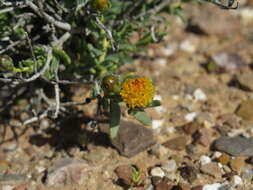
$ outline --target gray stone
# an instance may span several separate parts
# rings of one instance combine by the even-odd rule
[[[28,182],[28,177],[27,179],[26,175],[20,174],[0,174],[0,184],[3,184],[14,185],[26,183]]]
[[[56,161],[53,166],[48,169],[48,172],[46,180],[46,185],[49,186],[56,187],[60,187],[71,186],[77,184],[82,184],[87,183],[89,177],[88,172],[94,169],[95,168],[91,166],[84,161],[82,160],[73,159],[69,158],[64,158],[66,159],[61,159]]]
[[[222,137],[218,139],[214,142],[214,148],[219,151],[222,152],[224,152],[233,156],[253,156],[253,138],[246,138],[239,136],[235,136],[237,137]]]
[[[152,130],[149,129],[140,124],[139,124],[129,121],[122,120],[120,126],[119,130],[117,135],[112,141],[113,146],[123,155],[129,157],[131,157],[141,152],[146,150],[156,143]]]
[[[244,63],[244,61],[239,54],[227,52],[220,52],[222,53],[217,53],[212,55],[211,57],[212,59],[215,63],[220,69],[225,71],[226,72],[236,71],[237,70],[243,67],[244,67],[248,66]]]

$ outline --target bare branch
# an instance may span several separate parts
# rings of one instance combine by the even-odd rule
[[[35,80],[45,73],[45,72],[48,68],[52,59],[52,48],[49,48],[47,58],[47,60],[45,64],[41,70],[33,75],[32,77],[26,79],[22,79],[22,82],[30,82]]]
[[[9,8],[5,8],[0,10],[0,14],[1,14],[13,11],[14,9],[14,7],[7,7]]]
[[[60,91],[59,84],[57,83],[54,84],[55,94],[55,112],[53,118],[57,118],[59,113],[60,105]]]
[[[28,6],[36,13],[40,16],[42,17],[50,23],[54,24],[55,26],[59,28],[67,31],[71,30],[71,25],[68,23],[55,20],[52,16],[49,15],[41,9],[36,6],[32,1],[28,0],[25,1],[25,2],[27,6]]]
[[[65,42],[71,37],[71,34],[68,32],[65,33],[60,37],[61,38],[56,41],[52,42],[52,46],[62,47]]]
[[[99,19],[96,15],[95,19],[96,17],[96,21],[99,26],[105,31],[111,43],[111,44],[113,51],[116,51],[115,39],[114,41],[111,31],[108,29],[106,27]]]

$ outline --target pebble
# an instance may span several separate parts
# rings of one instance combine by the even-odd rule
[[[236,175],[235,174],[232,178],[232,183],[235,185],[242,185],[243,183],[242,178],[240,176]]]
[[[216,183],[212,184],[207,184],[203,186],[202,190],[219,190],[219,189],[222,185],[219,183]]]
[[[166,162],[162,163],[162,169],[166,172],[170,173],[171,172],[175,172],[177,169],[177,165],[175,160],[167,160]]]
[[[209,147],[211,143],[211,138],[210,129],[203,128],[199,129],[196,133],[195,132],[193,136],[195,144],[196,143],[198,143],[206,147]]]
[[[239,107],[236,112],[236,114],[242,118],[242,119],[246,120],[253,121],[253,99],[249,99],[244,101],[239,105]]]
[[[201,125],[197,122],[190,122],[182,126],[183,131],[188,135],[192,135],[193,134],[200,128],[201,128]]]
[[[112,140],[112,144],[120,153],[121,154],[127,157],[131,157],[135,155],[148,149],[156,143],[156,141],[153,134],[153,131],[147,128],[140,124],[135,123],[130,121],[122,120],[120,124],[121,127],[119,128],[118,135]]]
[[[184,136],[178,136],[180,137],[176,137],[165,142],[163,145],[168,148],[173,150],[177,150],[179,151],[185,149],[187,142],[187,138]]]
[[[195,90],[193,94],[194,98],[197,100],[203,101],[207,100],[207,97],[205,93],[199,88]]]
[[[152,120],[152,129],[159,133],[164,122],[164,120],[162,119],[160,120]]]
[[[252,180],[253,178],[253,170],[251,167],[250,169],[248,168],[246,169],[241,172],[241,176],[243,179],[247,179]]]
[[[253,138],[246,138],[239,136],[233,137],[229,137],[223,136],[225,137],[221,137],[214,142],[214,148],[219,151],[222,152],[224,152],[233,156],[253,156]]]
[[[70,186],[74,184],[81,184],[85,183],[85,179],[88,172],[95,169],[89,165],[84,161],[70,158],[64,158],[59,160],[58,160],[47,170],[46,183],[47,186],[56,187],[61,187]]]
[[[175,173],[170,173],[166,174],[166,177],[172,181],[177,181],[178,179],[178,175]]]
[[[200,171],[213,177],[220,178],[221,178],[222,174],[222,173],[221,169],[217,163],[212,162],[204,165],[203,164],[200,168]]]
[[[169,150],[165,147],[163,145],[157,144],[153,146],[152,146],[149,152],[154,155],[159,159],[162,159],[167,157],[169,152]]]
[[[195,121],[194,120],[197,116],[198,115],[197,112],[192,112],[185,115],[185,120],[189,122]]]
[[[190,53],[194,53],[196,51],[196,47],[192,40],[188,39],[185,40],[180,43],[180,44],[179,48],[184,51]]]
[[[209,156],[203,155],[200,157],[200,164],[203,165],[207,164],[211,162],[211,158]]]
[[[218,158],[218,161],[223,165],[227,165],[231,159],[231,158],[228,154],[224,153]]]
[[[191,166],[185,166],[180,168],[179,167],[180,174],[183,178],[189,181],[189,183],[191,183],[197,179],[197,172],[195,168]]]
[[[125,185],[131,185],[132,183],[132,169],[131,165],[120,165],[122,166],[118,166],[115,170],[115,172],[119,179],[121,179]]]
[[[236,75],[236,79],[238,83],[239,83],[242,88],[243,89],[244,89],[248,90],[253,91],[253,74],[251,73],[242,73],[238,75]]]
[[[172,190],[172,189],[174,185],[170,180],[165,177],[165,178],[162,179],[158,181],[155,185],[155,190]]]
[[[238,70],[241,67],[246,67],[246,63],[245,65],[244,61],[240,55],[236,53],[224,52],[220,53],[220,52],[212,55],[211,58],[221,71],[229,72]]]
[[[233,170],[238,172],[239,174],[244,167],[245,165],[245,157],[237,157],[231,160],[230,161],[230,166],[232,170],[233,168]]]
[[[165,175],[164,170],[163,172],[162,168],[158,167],[153,167],[155,168],[152,168],[151,172],[151,176],[153,176],[154,178],[154,176],[163,178]]]

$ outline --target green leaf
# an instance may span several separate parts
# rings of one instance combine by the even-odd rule
[[[154,100],[146,107],[156,107],[161,105],[161,101],[159,100]]]
[[[69,56],[64,50],[53,48],[53,52],[54,56],[56,56],[60,58],[65,64],[71,64],[71,58]]]
[[[111,139],[115,138],[117,135],[120,125],[120,121],[121,113],[119,103],[112,100],[110,102],[110,135]]]
[[[150,118],[147,113],[143,110],[133,110],[129,112],[130,114],[131,115],[137,120],[143,124],[149,126],[151,126],[152,122]]]

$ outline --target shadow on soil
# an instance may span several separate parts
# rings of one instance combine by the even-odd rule
[[[63,150],[68,152],[69,148],[77,147],[81,150],[85,150],[87,145],[91,143],[98,146],[103,146],[107,147],[111,145],[108,136],[104,133],[92,131],[92,129],[88,129],[88,124],[92,119],[84,116],[78,117],[79,116],[74,116],[66,119],[62,118],[59,118],[59,124],[57,124],[57,127],[45,129],[42,134],[35,134],[30,136],[29,142],[34,145],[39,146],[43,146],[49,144],[52,148],[53,146],[57,152]],[[99,123],[105,123],[106,121],[101,120]]]

